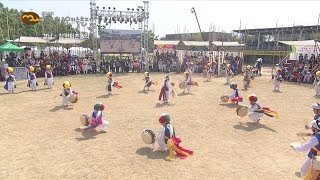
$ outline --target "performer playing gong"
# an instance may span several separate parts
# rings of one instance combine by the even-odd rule
[[[185,78],[185,80],[183,82],[185,83],[185,87],[183,91],[184,94],[186,89],[189,95],[189,92],[190,94],[192,83],[192,79],[190,74],[188,71],[184,72]]]
[[[145,84],[143,90],[144,92],[146,87],[149,92],[149,89],[152,84],[152,82],[149,72],[146,72],[144,73],[145,77],[143,80],[145,80]]]
[[[104,133],[108,132],[106,131],[106,127],[110,124],[108,123],[110,122],[103,120],[103,115],[102,111],[103,111],[105,107],[102,103],[98,102],[98,103],[94,105],[94,110],[92,114],[91,115],[89,122],[89,126],[86,126],[82,128],[84,131],[96,129],[99,126],[101,126],[101,128],[100,132]]]
[[[63,84],[63,88],[64,88],[61,93],[60,95],[62,98],[62,107],[68,107],[69,105],[69,98],[71,94],[72,96],[73,92],[71,88],[71,83],[67,81],[66,80]]]
[[[263,115],[264,114],[262,110],[260,105],[257,103],[258,99],[256,95],[254,94],[250,94],[248,98],[250,102],[250,107],[247,109],[252,113],[248,115],[249,118],[253,120],[254,123],[258,123],[260,120],[260,119]]]
[[[30,87],[32,91],[35,91],[37,86],[37,81],[35,72],[34,72],[35,70],[33,66],[31,66],[29,67],[28,80],[28,87]]]
[[[46,65],[45,78],[45,85],[49,86],[47,87],[51,89],[53,84],[53,75],[51,65]]]
[[[164,80],[163,83],[163,87],[162,87],[159,95],[159,99],[161,102],[161,98],[164,102],[165,103],[169,103],[169,94],[171,86],[170,86],[169,82],[170,78],[169,75],[166,75]]]
[[[8,67],[7,69],[6,67],[6,71],[8,74],[6,78],[6,83],[4,87],[8,92],[9,93],[14,93],[15,88],[15,84],[16,80],[13,74],[13,69],[12,67]]]
[[[291,147],[296,151],[301,152],[309,151],[307,160],[304,163],[301,168],[301,177],[307,179],[311,179],[312,163],[312,158],[317,155],[320,151],[320,121],[318,120],[313,120],[311,123],[311,129],[313,133],[313,134],[310,140],[306,143],[302,145],[296,145]]]

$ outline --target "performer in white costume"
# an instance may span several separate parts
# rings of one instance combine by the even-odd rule
[[[152,84],[152,80],[150,76],[149,72],[146,72],[144,73],[145,77],[143,80],[145,80],[145,84],[143,90],[144,92],[147,87],[148,92],[149,90],[149,89]]]
[[[29,67],[28,80],[28,87],[30,87],[32,91],[36,91],[36,88],[38,84],[37,83],[36,74],[34,72],[34,67],[32,66]]]
[[[227,64],[226,69],[226,84],[228,84],[229,86],[231,78],[235,75],[234,74],[231,69],[231,65],[229,64]]]
[[[51,67],[51,65],[46,65],[45,78],[45,85],[49,86],[47,87],[51,89],[53,84],[53,75]]]
[[[317,155],[320,151],[320,121],[318,120],[313,120],[311,123],[311,129],[313,133],[310,140],[304,144],[302,145],[296,145],[291,147],[296,151],[301,152],[309,151],[307,160],[304,163],[301,168],[301,178],[310,179],[305,177],[308,176],[310,177],[312,165],[312,158]]]
[[[70,95],[73,95],[73,92],[71,88],[71,83],[67,81],[66,80],[63,84],[63,88],[64,88],[61,93],[60,95],[62,98],[62,107],[68,107],[69,105],[69,99]]]
[[[8,74],[6,78],[6,83],[4,88],[9,92],[7,93],[14,93],[15,88],[15,84],[16,80],[13,74],[13,69],[12,67],[8,67],[6,70]]]
[[[213,75],[212,64],[210,63],[208,63],[207,68],[207,74],[206,75],[207,81],[211,81],[211,79]]]
[[[248,98],[250,102],[250,107],[248,108],[249,112],[253,112],[247,116],[249,117],[249,118],[253,120],[254,123],[258,123],[259,122],[261,117],[262,117],[264,113],[261,112],[261,106],[257,103],[258,99],[256,95],[254,94],[250,94]]]
[[[171,124],[170,123],[170,119],[171,119],[169,114],[163,113],[162,113],[159,118],[159,123],[163,126],[162,130],[159,135],[159,136],[156,137],[156,141],[158,142],[160,151],[166,151],[167,149],[167,142],[169,138],[175,137],[175,131]],[[171,130],[173,130],[174,131],[170,133]],[[170,137],[170,134],[172,134],[172,137]]]
[[[316,74],[316,76],[313,84],[316,86],[313,88],[315,88],[316,96],[320,96],[320,71],[317,71]]]
[[[279,69],[278,68],[277,73],[274,77],[275,82],[274,83],[274,91],[280,91],[280,83],[281,83],[283,79],[281,73],[283,72],[281,71],[283,70]]]
[[[80,128],[85,131],[89,130],[93,130],[100,126],[101,128],[100,132],[105,133],[107,132],[106,129],[108,125],[110,125],[109,121],[103,120],[103,112],[102,112],[105,108],[105,107],[102,103],[98,102],[94,107],[94,111],[92,113],[90,119],[89,124],[90,125]]]
[[[185,83],[185,87],[183,91],[183,93],[185,93],[186,89],[189,94],[191,92],[192,82],[192,78],[189,72],[185,71],[187,72],[184,72],[185,78],[186,79],[182,82]]]

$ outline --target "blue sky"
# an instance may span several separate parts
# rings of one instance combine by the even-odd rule
[[[150,19],[149,20],[149,29],[154,29],[156,34],[162,36],[166,34],[175,33],[178,26],[182,34],[185,28],[189,32],[198,32],[198,26],[194,14],[189,13],[191,8],[195,6],[202,31],[208,31],[212,22],[218,31],[224,30],[228,32],[234,29],[239,29],[241,18],[243,30],[245,26],[248,28],[260,28],[275,27],[278,18],[278,27],[285,26],[292,26],[295,21],[295,25],[316,25],[320,11],[320,1],[238,1],[162,1],[158,0],[156,1],[151,0],[149,4]],[[0,0],[4,5],[10,8],[28,10],[32,9],[39,14],[43,11],[53,11],[56,16],[84,16],[89,17],[90,5],[89,7],[90,0],[70,1],[59,0],[55,1],[47,0],[38,1],[16,0]],[[108,1],[96,1],[97,5],[101,7],[116,7],[117,10],[125,10],[128,8],[135,8],[143,5],[143,1],[137,1],[112,0]],[[129,25],[122,25],[117,24],[110,27],[112,29],[130,29]],[[135,25],[133,28],[138,29]]]

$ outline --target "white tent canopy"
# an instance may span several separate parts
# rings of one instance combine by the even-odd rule
[[[179,44],[180,41],[166,41],[158,40],[154,40],[154,45],[175,45],[175,46]]]
[[[187,46],[209,46],[209,42],[207,41],[183,41],[183,43]]]
[[[211,42],[216,46],[220,46],[231,47],[244,46],[244,44],[241,44],[237,42],[226,42],[216,41]]]
[[[154,43],[154,45],[177,45],[181,42],[185,45],[188,46],[209,46],[209,42],[207,41],[170,41],[155,40]],[[213,41],[213,45],[218,46],[235,47],[240,46],[244,46],[244,44],[240,44],[237,42],[229,42]]]
[[[313,46],[315,45],[315,41],[313,40],[307,40],[305,41],[279,41],[279,42],[287,45],[302,46]],[[319,42],[316,43],[319,45]]]
[[[22,36],[18,38],[12,41],[15,41],[13,42],[30,43],[49,43],[70,44],[79,44],[84,41],[86,40],[84,39],[66,38],[60,38],[57,40],[53,41],[53,38],[34,37],[33,37]]]

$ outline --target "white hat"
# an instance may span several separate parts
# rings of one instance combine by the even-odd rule
[[[311,106],[311,108],[320,110],[320,103],[313,103]]]
[[[320,130],[319,123],[320,125],[320,121],[318,120],[315,120],[311,121],[311,127],[313,127],[319,130]]]

